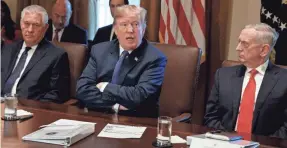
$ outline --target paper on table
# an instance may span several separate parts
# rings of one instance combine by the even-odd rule
[[[33,116],[33,113],[23,110],[17,110],[17,116],[21,118]]]
[[[185,142],[187,141],[182,138],[176,135],[172,136],[171,137],[171,143],[175,144],[178,143],[187,143]]]
[[[130,126],[125,125],[107,124],[104,128],[99,134],[98,137],[102,137],[117,138],[123,138],[121,139],[128,138],[141,138],[142,134],[143,134],[146,128],[147,127]]]

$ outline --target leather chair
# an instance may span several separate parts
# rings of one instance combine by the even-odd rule
[[[71,43],[65,42],[53,42],[55,45],[60,47],[64,49],[68,54],[70,70],[70,74],[71,78],[70,83],[71,84],[70,89],[71,94],[70,96],[71,98],[75,98],[76,90],[76,85],[77,81],[81,74],[86,64],[87,50],[87,49],[86,45],[82,44]],[[77,101],[75,100],[71,100],[65,103],[66,104],[72,104]]]
[[[224,60],[222,63],[222,67],[227,67],[239,65],[242,64],[238,61],[228,60]],[[283,65],[276,65],[282,68],[287,69],[287,66]]]
[[[167,57],[167,63],[165,71],[164,79],[161,91],[160,98],[159,106],[160,110],[160,116],[168,116],[173,117],[173,120],[179,122],[189,122],[191,118],[195,97],[195,92],[197,84],[199,71],[200,67],[200,61],[202,53],[202,49],[191,47],[193,46],[174,45],[154,43],[154,45],[164,53]]]

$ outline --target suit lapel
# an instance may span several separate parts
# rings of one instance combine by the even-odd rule
[[[231,95],[235,98],[233,98],[232,106],[233,110],[233,114],[232,125],[235,125],[239,109],[241,97],[242,90],[242,86],[245,73],[246,69],[246,67],[242,65],[237,69],[236,73],[231,81],[232,87],[233,85],[233,90]]]
[[[145,49],[147,45],[147,42],[144,38],[140,46],[136,49],[125,59],[123,64],[121,68],[120,75],[118,79],[118,84],[122,84],[126,76],[131,69],[138,63],[142,60],[142,56]]]
[[[5,82],[6,82],[6,81],[11,74],[15,66],[16,61],[19,53],[22,47],[23,43],[23,41],[22,41],[17,44],[15,49],[9,49],[11,50],[11,54],[9,60],[10,58],[8,69],[7,67],[7,71],[5,75],[5,80],[4,78]]]
[[[69,34],[67,33],[69,33],[70,23],[68,26],[64,28],[64,30],[60,39],[60,42],[68,42],[68,39],[65,38],[69,38]]]
[[[262,106],[268,97],[278,80],[278,75],[277,75],[280,69],[276,67],[271,63],[269,63],[267,69],[266,69],[264,77],[256,100],[255,108],[253,113],[253,117],[252,128],[254,130],[260,110]]]
[[[49,46],[48,41],[47,42],[44,38],[39,44],[35,51],[35,52],[29,62],[23,73],[21,77],[22,78],[31,70],[36,63],[38,63],[39,60],[43,58],[42,57],[46,54],[47,50],[45,49]]]

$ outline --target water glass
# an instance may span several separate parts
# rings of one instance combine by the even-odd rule
[[[170,145],[171,143],[172,126],[172,118],[170,117],[165,116],[161,116],[159,117],[158,118],[157,135],[157,143],[159,146]]]
[[[17,107],[18,101],[17,96],[19,95],[15,94],[5,94],[4,97],[4,105],[5,103],[4,116],[7,117],[12,117],[17,116]]]

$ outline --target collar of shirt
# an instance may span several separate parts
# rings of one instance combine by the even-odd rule
[[[38,46],[38,44],[33,46],[32,46],[30,50],[29,49],[28,53],[34,52]],[[20,54],[22,54],[25,50],[25,49],[27,46],[25,42],[24,42],[21,49]]]
[[[58,32],[58,39],[60,40],[64,31],[65,28],[64,28],[59,31]],[[52,39],[53,39],[55,35],[55,31],[56,29],[54,25],[52,25],[52,29],[53,33],[52,31],[53,34]]]
[[[268,66],[269,60],[266,61],[266,62],[254,69],[256,69],[257,70],[259,74],[264,75],[266,70]],[[251,68],[247,67],[247,69],[245,73],[245,74],[249,74],[249,72],[254,68]]]
[[[120,45],[119,44],[120,50],[119,57],[121,55],[124,50],[124,48]],[[130,55],[133,50],[126,50],[129,52]]]
[[[114,27],[113,26],[111,32],[110,37],[110,41],[113,40],[114,31]]]

